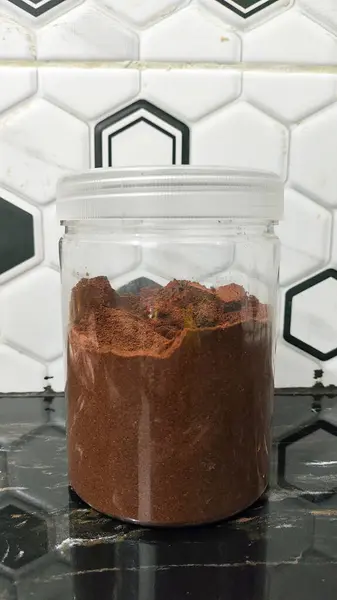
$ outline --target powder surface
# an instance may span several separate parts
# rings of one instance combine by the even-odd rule
[[[271,359],[271,329],[268,317],[268,308],[236,284],[209,289],[195,282],[173,280],[165,287],[142,288],[131,294],[113,290],[105,277],[80,280],[72,291],[68,348],[68,435],[71,485],[83,500],[106,514],[147,524],[175,525],[211,522],[234,514],[255,501],[267,486],[271,396],[273,383]]]

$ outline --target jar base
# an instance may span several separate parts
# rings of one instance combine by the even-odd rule
[[[251,508],[265,495],[269,487],[267,483],[266,485],[260,494],[250,503],[243,506],[236,511],[226,515],[216,517],[208,520],[184,523],[169,523],[147,522],[125,517],[118,516],[104,512],[96,508],[91,504],[85,501],[76,491],[72,486],[69,486],[70,493],[74,495],[81,503],[83,503],[100,514],[104,516],[123,523],[136,526],[149,528],[162,529],[176,529],[188,527],[199,527],[217,524],[223,521],[228,521],[235,518],[246,510]]]

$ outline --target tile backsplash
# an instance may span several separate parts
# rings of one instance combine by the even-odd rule
[[[268,170],[276,173],[285,181],[285,220],[277,227],[282,243],[280,322],[276,369],[276,386],[310,386],[323,370],[323,384],[337,384],[337,16],[335,0],[89,0],[0,0],[0,392],[41,391],[48,381],[56,391],[64,388],[57,242],[62,232],[55,215],[55,189],[58,178],[67,173],[103,166],[193,164],[221,165]]]

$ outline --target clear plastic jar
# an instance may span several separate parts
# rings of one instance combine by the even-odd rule
[[[273,228],[283,212],[283,188],[278,178],[268,174],[186,166],[182,167],[114,170],[97,170],[63,179],[58,190],[58,215],[66,230],[60,247],[67,365],[69,484],[86,503],[107,515],[142,524],[170,526],[213,522],[239,512],[257,500],[267,487],[273,386],[274,331],[279,265],[279,243]]]

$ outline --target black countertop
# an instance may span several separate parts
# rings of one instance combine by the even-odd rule
[[[0,405],[0,600],[72,600],[300,600],[337,600],[337,397],[313,394],[299,395],[282,395],[275,398],[274,439],[270,491],[256,505],[235,519],[213,526],[172,530],[150,530],[122,524],[97,514],[68,491],[63,398],[1,397]]]

